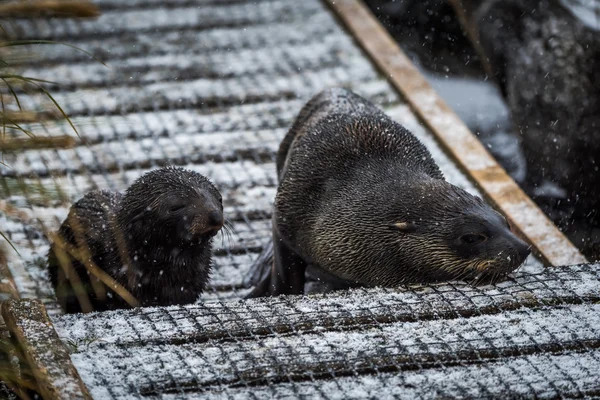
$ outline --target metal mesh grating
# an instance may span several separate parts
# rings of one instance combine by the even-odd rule
[[[42,298],[55,319],[58,332],[73,352],[72,359],[95,398],[168,397],[262,398],[266,396],[340,398],[363,397],[501,396],[509,393],[526,396],[585,395],[600,394],[594,373],[600,368],[599,266],[581,266],[545,271],[532,256],[515,281],[484,290],[460,285],[433,286],[412,291],[390,290],[360,290],[306,298],[296,297],[243,301],[242,277],[270,234],[270,211],[276,188],[274,154],[287,128],[306,100],[325,87],[345,86],[374,101],[426,143],[449,181],[476,194],[475,189],[444,154],[408,108],[319,1],[265,0],[258,3],[244,0],[210,0],[136,1],[96,0],[104,11],[99,21],[8,26],[22,38],[64,40],[103,56],[111,68],[106,68],[76,52],[59,47],[35,49],[44,64],[25,73],[65,83],[53,91],[82,134],[75,149],[27,151],[4,157],[10,168],[1,167],[0,193],[4,202],[16,206],[26,219],[0,213],[0,223],[23,257],[11,259],[10,267],[22,297]],[[91,189],[123,190],[146,171],[169,163],[184,166],[209,176],[223,194],[226,215],[236,231],[231,241],[217,239],[211,285],[199,305],[169,308],[152,308],[90,315],[60,316],[44,268],[48,243],[43,230],[55,230],[67,214],[69,205]],[[50,135],[75,135],[66,124],[35,126]],[[40,107],[40,98],[22,96],[23,106]]]
[[[451,396],[490,396],[511,395],[551,397],[600,394],[596,380],[600,361],[600,265],[582,265],[524,275],[511,282],[484,289],[461,285],[429,286],[408,291],[373,289],[306,297],[286,297],[163,308],[149,308],[82,316],[62,316],[56,322],[58,333],[73,347],[72,359],[93,395],[99,398],[142,397],[164,394],[193,396],[247,398],[312,396],[327,398],[373,397],[429,398],[436,395]]]
[[[22,297],[44,298],[51,313],[57,311],[45,272],[44,261],[48,244],[43,232],[55,230],[66,216],[71,203],[92,189],[123,190],[146,171],[168,163],[184,166],[208,176],[224,195],[226,217],[233,223],[235,234],[231,241],[222,241],[215,251],[215,268],[211,288],[204,300],[242,295],[241,278],[270,234],[270,211],[276,188],[274,155],[281,139],[306,100],[325,87],[345,86],[373,100],[422,139],[430,149],[450,181],[475,193],[474,188],[446,157],[385,80],[380,76],[322,3],[312,0],[304,2],[283,1],[243,2],[183,1],[162,9],[159,3],[122,4],[118,2],[98,2],[105,10],[98,21],[61,24],[53,20],[41,25],[19,24],[11,27],[19,36],[43,39],[77,38],[74,44],[104,55],[109,68],[62,47],[41,47],[35,51],[42,60],[42,66],[26,71],[28,75],[63,83],[54,89],[55,96],[81,132],[76,148],[64,150],[32,150],[5,157],[9,168],[1,167],[0,193],[5,200],[27,214],[25,224],[18,218],[0,215],[6,226],[5,231],[24,256],[10,264]],[[75,135],[67,124],[44,125],[36,128],[49,135]],[[21,96],[21,104],[33,108],[41,106],[39,97]],[[540,266],[532,258],[531,267]]]

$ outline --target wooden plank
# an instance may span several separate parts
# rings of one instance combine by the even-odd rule
[[[21,350],[36,379],[40,393],[44,399],[88,399],[92,398],[72,363],[68,352],[59,338],[50,320],[42,303],[38,300],[8,300],[0,306],[2,316],[12,336],[19,344]]]
[[[526,195],[489,153],[469,129],[431,87],[383,26],[360,0],[325,0],[339,17],[373,61],[402,95],[451,156],[482,191],[484,195],[504,213],[516,229],[534,248],[544,261],[554,266],[575,264],[588,262],[578,250],[558,229],[530,198]]]

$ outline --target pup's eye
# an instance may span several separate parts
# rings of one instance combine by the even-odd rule
[[[462,236],[461,235],[460,239],[463,243],[468,244],[475,244],[483,242],[487,240],[487,236],[480,234],[466,234]]]
[[[176,212],[181,210],[186,207],[185,206],[184,204],[182,204],[174,206],[169,209],[169,212]]]

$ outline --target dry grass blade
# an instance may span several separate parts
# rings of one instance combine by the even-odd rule
[[[12,248],[20,257],[20,254],[16,248],[7,236],[1,231],[0,230],[0,235]]]
[[[2,137],[3,139],[6,135],[6,118],[3,117],[6,115],[6,111],[4,97],[0,91],[0,100],[2,111]]]
[[[9,298],[13,298],[17,299],[21,297],[20,296],[17,289],[11,272],[8,267],[8,261],[5,250],[4,246],[0,244],[0,299],[4,301],[5,299]],[[0,318],[0,330],[2,326],[2,321]]]
[[[0,75],[0,79],[5,81],[10,79],[28,83],[36,87],[49,98],[62,115],[67,121],[76,134],[79,135],[77,130],[71,120],[63,109],[47,89],[43,87],[40,83],[57,84],[54,82],[35,78],[20,76],[22,75],[8,74],[6,75]],[[9,87],[13,87],[7,83]],[[14,98],[17,99],[17,97]]]
[[[80,47],[72,45],[67,43],[47,40],[24,40],[20,41],[16,40],[14,41],[8,41],[0,44],[0,48],[19,46],[31,45],[50,44],[57,44],[69,47],[84,53],[104,65],[107,66],[103,61],[99,59],[89,52],[80,48]],[[7,63],[0,59],[0,62],[4,62],[7,66]]]
[[[56,256],[63,271],[61,275],[70,282],[70,286],[78,301],[82,312],[86,313],[93,311],[93,307],[83,284],[77,272],[75,271],[71,262],[70,256],[76,258],[75,251],[68,252],[66,249],[66,244],[62,241],[58,235],[54,235],[53,238],[56,245],[55,250]],[[59,299],[61,295],[59,288],[56,288],[56,294]],[[66,290],[66,286],[62,288]]]
[[[25,222],[25,221],[30,222],[30,217],[26,212],[19,208],[14,206],[5,200],[0,200],[0,212],[5,214],[10,217],[19,219]],[[0,257],[0,266],[2,261],[2,257]],[[1,253],[1,246],[0,248],[0,255]]]
[[[69,223],[73,232],[79,256],[89,260],[88,263],[84,263],[84,265],[88,271],[88,275],[91,271],[88,269],[96,267],[92,260],[92,254],[89,248],[89,246],[84,233],[84,229],[77,218],[72,218],[68,217]],[[97,299],[101,302],[105,301],[107,296],[105,288],[102,283],[102,282],[96,279],[89,279],[92,289],[95,294]]]
[[[42,83],[57,84],[57,82],[40,79],[18,75],[12,74],[8,74],[4,75],[0,75],[0,79],[4,80],[7,79],[11,79],[18,80],[30,83],[36,85],[37,85],[37,81],[38,82]]]
[[[3,133],[1,138],[0,141],[1,142],[5,139],[6,135],[6,130],[7,128],[15,130],[18,130],[24,133],[28,136],[32,138],[34,138],[34,134],[30,131],[22,127],[17,123],[13,121],[6,117],[4,113],[4,105],[3,106],[3,112],[0,116],[2,120],[3,129]],[[2,148],[2,146],[0,142],[0,144],[0,151]]]
[[[15,111],[5,110],[0,117],[2,120],[0,123],[10,123],[14,122],[21,123],[34,123],[39,121],[42,119],[51,119],[54,114],[48,113],[44,113],[32,111]]]
[[[34,149],[65,149],[72,148],[76,145],[76,141],[72,136],[63,135],[65,136],[45,137],[17,138],[0,138],[0,151],[6,152],[27,150]]]
[[[45,81],[34,79],[29,79],[29,81],[38,87],[54,104],[61,113],[78,136],[80,135],[71,120],[59,104],[50,93],[44,87],[37,83],[35,82],[45,82]]]
[[[70,136],[36,137],[29,131],[30,127],[22,124],[33,124],[51,119],[55,120],[65,118],[75,132],[79,135],[73,123],[49,91],[42,85],[54,83],[48,81],[22,76],[12,70],[11,65],[25,61],[31,61],[31,57],[23,57],[24,53],[13,50],[24,46],[56,44],[67,46],[84,53],[105,66],[106,64],[88,52],[78,47],[65,43],[46,40],[13,40],[12,32],[8,32],[0,23],[0,32],[3,36],[0,46],[0,97],[2,105],[0,112],[0,153],[13,152],[29,149],[56,148],[70,148],[76,146],[76,139]],[[11,19],[60,18],[92,18],[100,15],[99,8],[88,0],[11,0],[0,2],[0,19],[12,25]],[[17,368],[17,376],[10,375],[15,369],[9,363],[5,365],[0,356],[0,379],[20,398],[29,398],[27,390],[32,389],[36,390],[35,383],[31,376],[27,377]],[[56,110],[23,110],[18,94],[30,91],[42,92],[54,105]],[[1,212],[25,221],[28,216],[8,204],[3,204],[7,207],[0,207]],[[7,137],[6,132],[10,130],[22,132],[32,137]],[[18,298],[19,294],[14,287],[0,287],[0,289],[14,297]],[[8,237],[0,229],[0,235],[20,257],[19,252]],[[20,351],[1,348],[0,354],[13,354]],[[70,257],[74,257],[81,253],[85,255],[85,251],[77,250]],[[79,299],[85,303],[86,293]],[[41,224],[47,236],[47,229]],[[64,258],[70,258],[65,251]],[[9,167],[0,160],[0,164]],[[128,299],[135,305],[135,300]],[[126,300],[128,293],[124,293]],[[27,188],[26,193],[32,188]]]
[[[120,296],[129,306],[134,307],[140,306],[139,301],[123,286],[104,271],[95,265],[91,259],[89,251],[84,248],[77,248],[67,243],[57,234],[49,234],[50,237],[57,247],[64,251],[65,255],[69,255],[80,262],[85,266],[89,273],[96,277],[100,281]],[[68,275],[72,276],[73,274]]]
[[[33,377],[29,377],[25,378],[23,375],[24,368],[20,368],[18,374],[9,362],[3,360],[2,363],[6,365],[0,366],[0,375],[2,378],[0,382],[4,383],[13,393],[17,395],[17,398],[27,400],[32,398],[27,394],[26,390],[32,390],[37,391],[37,385]],[[6,350],[2,349],[0,352]]]
[[[6,84],[8,89],[15,100],[19,110],[22,110],[22,108],[20,104],[19,99],[16,93],[12,87],[5,78],[2,78],[2,81]],[[3,99],[3,103],[4,105],[4,101]]]
[[[91,18],[99,16],[100,12],[97,6],[88,1],[68,0],[56,1],[58,0],[39,0],[35,1],[26,1],[6,3],[0,5],[0,18],[38,18],[43,17],[66,18],[78,17],[81,18]]]

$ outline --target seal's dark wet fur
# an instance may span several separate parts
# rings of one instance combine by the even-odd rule
[[[131,293],[143,306],[191,303],[197,299],[207,283],[211,265],[211,239],[223,226],[223,211],[221,195],[208,179],[197,173],[179,168],[168,167],[149,172],[134,182],[124,194],[102,191],[90,192],[73,205],[67,218],[61,226],[58,234],[69,246],[88,248],[92,261]],[[57,255],[57,243],[52,244],[48,257],[50,275],[60,304],[66,312],[80,312],[81,306],[75,295],[72,277],[67,277]],[[67,257],[77,274],[95,310],[102,310],[128,307],[126,302],[108,287],[104,287],[106,295],[98,294],[93,285],[98,283],[81,262],[72,257]]]
[[[277,157],[279,185],[273,212],[273,240],[254,266],[248,283],[257,285],[250,297],[288,293],[303,293],[306,272],[336,289],[355,285],[384,286],[462,279],[477,282],[486,282],[500,280],[520,265],[529,253],[528,246],[512,233],[504,217],[478,198],[447,182],[426,148],[408,131],[364,99],[344,89],[331,89],[318,94],[302,110],[281,145]]]

